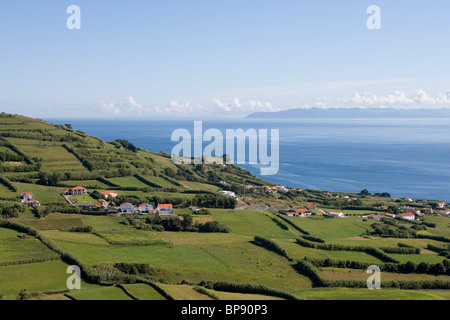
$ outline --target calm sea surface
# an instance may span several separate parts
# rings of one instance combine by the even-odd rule
[[[280,129],[280,168],[278,174],[273,176],[260,176],[266,180],[289,186],[333,191],[358,192],[365,188],[372,192],[389,192],[393,196],[450,201],[450,119],[331,119],[277,120],[244,119],[240,120],[203,121],[203,129],[216,128],[225,133],[225,129]],[[145,120],[132,121],[104,120],[88,120],[48,119],[51,123],[60,124],[70,123],[74,128],[107,141],[118,139],[126,139],[138,146],[153,152],[165,151],[170,153],[176,143],[171,141],[171,133],[178,128],[186,128],[193,134],[194,121]],[[249,165],[241,166],[259,176],[259,169]]]

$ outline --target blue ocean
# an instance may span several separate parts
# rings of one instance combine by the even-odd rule
[[[203,129],[216,128],[225,134],[225,129],[280,129],[280,166],[278,174],[271,176],[261,176],[258,166],[240,165],[245,169],[262,178],[271,182],[293,187],[334,191],[358,192],[366,188],[372,193],[388,192],[395,197],[410,197],[416,199],[425,199],[450,201],[450,119],[297,119],[293,120],[277,119],[242,119],[238,120],[203,121]],[[165,151],[169,153],[177,143],[171,141],[172,132],[179,128],[187,129],[193,134],[194,122],[185,120],[100,120],[48,119],[50,123],[61,124],[70,123],[72,127],[107,141],[126,139],[138,146],[153,152]]]

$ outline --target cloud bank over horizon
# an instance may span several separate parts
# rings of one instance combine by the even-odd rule
[[[152,116],[160,117],[169,116],[189,117],[196,116],[213,117],[217,116],[226,117],[243,117],[255,112],[274,112],[297,108],[320,108],[324,109],[333,108],[393,108],[400,109],[439,108],[450,108],[450,90],[436,94],[432,94],[423,89],[418,89],[412,92],[398,91],[383,95],[378,95],[367,92],[361,92],[356,91],[352,97],[346,98],[331,99],[324,97],[298,103],[294,105],[283,103],[276,103],[268,101],[255,99],[242,100],[238,97],[231,99],[222,99],[215,95],[208,104],[193,103],[189,101],[181,102],[174,100],[164,105],[145,105],[136,101],[133,97],[129,96],[122,101],[114,102],[99,101],[99,109],[103,115],[107,115],[111,117],[121,117]]]

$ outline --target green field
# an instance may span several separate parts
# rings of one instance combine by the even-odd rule
[[[52,261],[48,262],[45,262],[30,264],[0,267],[0,290],[4,295],[4,299],[15,299],[21,290],[25,289],[31,292],[51,292],[67,290],[66,282],[69,275],[66,272],[68,265],[60,261]]]
[[[163,296],[150,286],[146,284],[130,284],[128,285],[124,285],[125,288],[134,296],[140,300],[166,300]]]
[[[137,179],[137,178],[133,176],[133,177],[116,178],[112,178],[106,179],[109,181],[117,185],[124,187],[128,187],[145,188],[149,188],[150,186]]]
[[[56,230],[67,231],[73,228],[87,226],[82,216],[78,215],[69,215],[59,214],[53,213],[46,217],[41,219],[33,218],[22,218],[18,219],[18,222],[32,227],[39,230]]]
[[[92,197],[91,195],[87,194],[88,195],[83,195],[71,196],[70,198],[74,203],[79,204],[98,204],[98,199]]]
[[[364,289],[334,288],[316,288],[309,290],[298,290],[294,292],[297,296],[306,300],[443,300],[442,291],[438,290],[422,290],[423,291],[411,290],[389,289],[374,290]],[[436,291],[436,293],[432,292]]]
[[[214,219],[229,226],[233,233],[249,236],[259,235],[274,238],[295,238],[294,234],[288,231],[282,229],[265,214],[257,211],[235,210],[231,210],[211,209],[211,213]]]
[[[21,233],[8,229],[0,228],[0,265],[10,262],[16,262],[27,261],[35,259],[37,260],[42,259],[58,259],[59,255],[49,249],[38,240],[32,237],[28,237],[27,239],[21,239],[17,237]]]
[[[68,295],[72,298],[76,300],[132,300],[132,298],[128,295],[120,288],[113,286],[104,286],[86,285],[82,285],[82,290],[72,290]]]
[[[168,244],[155,234],[147,231],[135,230],[112,230],[108,231],[99,231],[95,233],[113,245],[155,245]]]
[[[18,191],[17,197],[22,192],[33,192],[36,199],[42,203],[40,204],[61,203],[67,202],[61,194],[64,188],[36,185],[38,184],[19,183],[15,182],[14,184]]]

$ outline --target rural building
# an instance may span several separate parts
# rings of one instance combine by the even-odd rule
[[[189,209],[195,213],[196,212],[200,211],[201,210],[194,206],[189,206]]]
[[[307,209],[299,209],[297,212],[298,216],[301,217],[307,217],[311,216],[311,212]]]
[[[99,196],[104,197],[107,199],[110,198],[116,198],[118,195],[118,193],[114,191],[107,191],[103,192],[99,192]]]
[[[437,205],[438,208],[444,208],[446,206],[446,202],[438,202]]]
[[[38,207],[40,206],[40,202],[35,200],[29,200],[25,202],[26,205],[31,207],[34,208]]]
[[[296,212],[286,212],[285,214],[290,217],[297,217],[298,215],[298,213]]]
[[[172,204],[159,204],[156,209],[157,213],[161,215],[173,215],[175,214],[174,211]]]
[[[390,213],[386,213],[385,216],[391,218],[395,219],[397,217],[396,214]]]
[[[403,214],[399,214],[398,217],[404,219],[409,220],[413,220],[411,221],[415,220],[415,215],[412,213],[401,213]]]
[[[340,218],[344,218],[346,216],[341,212],[329,212],[328,215],[332,217]]]
[[[367,217],[374,220],[381,221],[383,217],[383,216],[375,214],[371,214]]]
[[[34,194],[31,192],[22,192],[20,195],[20,196],[22,200],[21,202],[24,203],[27,201],[31,200],[35,200]]]
[[[65,190],[63,193],[65,195],[75,196],[76,195],[86,195],[87,193],[87,189],[83,187],[79,186],[73,188]]]
[[[119,212],[126,213],[131,213],[135,212],[135,208],[133,204],[129,203],[122,203],[119,208]]]
[[[153,206],[147,203],[145,203],[140,205],[139,205],[138,209],[140,214],[155,213]]]

